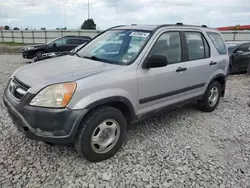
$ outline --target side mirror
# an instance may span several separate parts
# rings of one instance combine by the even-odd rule
[[[167,66],[168,64],[166,56],[162,55],[153,55],[151,56],[150,56],[146,62],[145,66],[144,67],[148,69],[150,68],[154,68],[163,67]]]
[[[241,51],[238,51],[237,50],[236,55],[241,55],[245,52]]]
[[[56,47],[56,43],[53,43],[53,47]]]

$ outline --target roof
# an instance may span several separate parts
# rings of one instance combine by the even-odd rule
[[[176,23],[178,24],[171,24],[155,25],[139,25],[135,24],[127,25],[117,26],[109,29],[126,29],[143,30],[152,31],[158,28],[165,27],[172,27],[177,28],[175,27],[182,28],[201,28],[205,29],[203,28],[211,29],[204,25],[200,26],[196,25],[185,25],[181,23]],[[213,30],[215,30],[214,28]]]
[[[77,36],[71,35],[67,35],[62,37],[66,37],[79,38],[92,38],[88,36]]]
[[[122,26],[114,28],[115,29],[131,29],[140,30],[144,30],[151,31],[155,29],[158,25],[126,25]]]

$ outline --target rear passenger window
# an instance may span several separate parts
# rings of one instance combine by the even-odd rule
[[[173,64],[176,63],[181,62],[182,58],[181,44],[180,33],[178,32],[169,32],[162,34],[158,39],[154,45],[149,55],[162,55],[166,56],[167,60],[169,64]]]
[[[207,58],[210,56],[210,51],[209,46],[206,40],[202,35],[201,33],[197,32],[185,32],[186,42],[187,40],[188,54],[189,60],[195,60]]]
[[[223,55],[227,54],[227,50],[223,40],[221,36],[220,35],[220,34],[212,32],[209,32],[207,33],[210,38],[214,44],[219,54]]]
[[[78,39],[67,39],[67,44],[77,44],[75,45],[79,44],[78,45],[82,43],[82,40]]]

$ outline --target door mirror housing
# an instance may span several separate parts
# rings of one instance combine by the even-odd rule
[[[236,55],[242,55],[244,52],[240,50],[236,52]]]
[[[167,59],[166,56],[162,55],[154,55],[150,56],[146,62],[145,66],[143,67],[148,69],[151,68],[155,68],[164,67],[168,65]]]
[[[55,47],[56,47],[56,43],[53,43],[52,46]]]

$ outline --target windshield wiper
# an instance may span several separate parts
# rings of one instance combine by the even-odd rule
[[[81,57],[78,53],[74,53],[71,55],[77,55],[75,56]]]
[[[106,63],[116,64],[116,62],[114,61],[109,60],[100,58],[96,56],[84,56],[83,58],[89,59],[97,61],[100,61]]]

